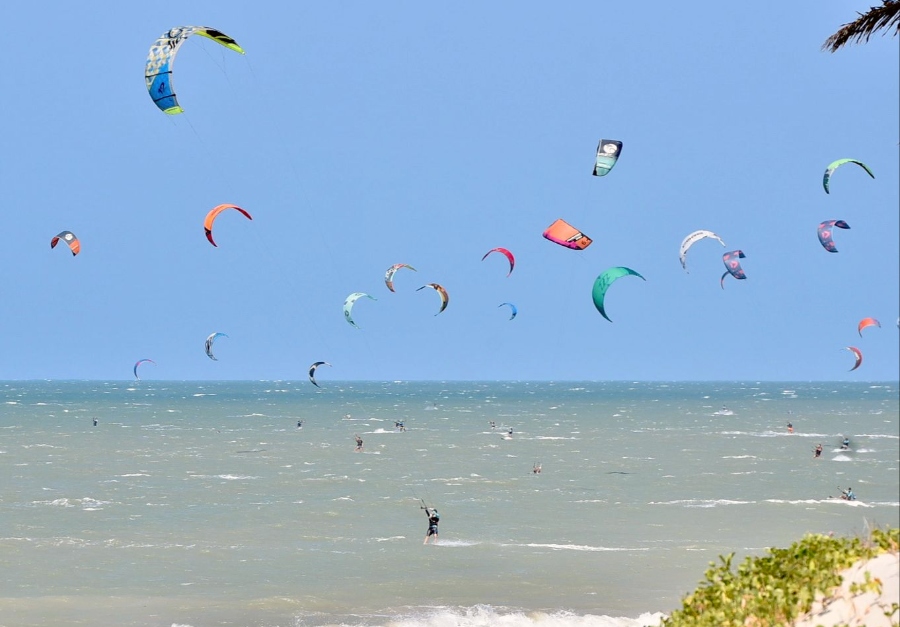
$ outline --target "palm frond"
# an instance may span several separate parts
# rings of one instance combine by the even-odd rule
[[[882,5],[872,7],[865,14],[859,14],[859,18],[849,23],[845,24],[825,41],[822,48],[831,52],[835,52],[847,44],[853,42],[867,42],[872,35],[879,30],[889,29],[895,24],[894,35],[900,34],[900,0],[882,0]]]

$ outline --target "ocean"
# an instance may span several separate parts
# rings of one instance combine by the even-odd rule
[[[808,533],[863,534],[868,528],[900,525],[900,400],[897,383],[759,382],[321,382],[321,389],[305,381],[18,381],[0,382],[0,627],[56,626],[425,627],[455,626],[644,627],[680,606],[682,596],[696,588],[710,562],[734,551],[738,559],[790,544]],[[422,545],[428,524],[422,504],[439,509],[439,542]],[[850,485],[859,498],[854,503],[834,498]],[[812,449],[821,442],[825,452],[816,460]],[[845,435],[851,439],[850,450],[839,449]]]

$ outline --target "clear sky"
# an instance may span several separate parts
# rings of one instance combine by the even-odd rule
[[[5,197],[0,352],[0,379],[132,379],[132,364],[145,357],[144,379],[304,379],[310,362],[329,361],[317,376],[323,387],[336,380],[899,380],[898,367],[900,38],[879,36],[833,54],[820,50],[824,39],[873,2],[765,1],[760,3],[574,2],[213,2],[4,3],[0,15],[6,27],[0,180]],[[151,102],[142,76],[149,46],[165,31],[179,25],[209,25],[233,37],[247,52],[243,56],[195,35],[179,51],[172,80],[185,114],[167,117]],[[594,308],[590,290],[597,275],[611,266],[628,266],[645,276],[620,278],[607,294],[608,323]],[[565,249],[540,236],[556,218],[564,218],[595,240],[584,252]],[[608,177],[590,176],[599,138],[622,140],[622,156]],[[253,221],[230,211],[216,221],[216,249],[203,237],[203,216],[221,202],[245,207]],[[747,280],[719,282],[724,251],[743,249]],[[704,240],[690,249],[687,274],[677,260],[680,242],[696,229],[711,229],[727,243]],[[838,254],[819,245],[815,227],[828,219],[844,219],[852,228],[835,233]],[[850,164],[835,172],[828,195],[821,185],[825,167],[838,158],[862,159],[877,178]],[[76,233],[83,249],[77,257],[49,242],[62,229]],[[353,329],[341,315],[344,297],[359,290],[377,298],[356,303]],[[416,289],[433,281],[448,289],[450,304],[441,315],[436,292]],[[395,275],[395,294],[385,288],[384,273],[394,262],[415,266]],[[500,245],[517,256],[512,276],[502,255],[481,256]],[[204,339],[222,331],[213,362],[203,352]],[[883,323],[858,335],[857,322],[870,315]],[[850,345],[861,348],[864,364],[854,372]],[[515,302],[519,315],[511,321],[503,302]]]

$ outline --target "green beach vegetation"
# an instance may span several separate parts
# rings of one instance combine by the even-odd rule
[[[817,595],[828,595],[842,583],[841,572],[862,560],[868,560],[886,552],[897,553],[900,542],[900,528],[872,530],[866,538],[842,538],[816,534],[808,535],[786,549],[770,548],[764,556],[748,557],[735,569],[731,568],[735,553],[720,557],[720,563],[711,563],[700,586],[682,599],[683,606],[661,622],[661,627],[769,627],[789,625],[810,610]],[[881,592],[882,581],[867,576],[864,584],[855,585],[854,592]],[[890,616],[898,607],[886,607],[885,613]]]

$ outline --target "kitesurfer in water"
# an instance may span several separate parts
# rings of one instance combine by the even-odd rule
[[[791,422],[790,421],[787,425],[788,432],[792,434],[793,432],[793,426]]]
[[[433,508],[429,509],[426,505],[421,508],[425,510],[429,525],[426,534],[423,544],[427,544],[429,537],[433,536],[433,543],[438,542],[438,525],[440,518],[437,509]]]
[[[842,492],[841,498],[845,500],[854,501],[857,497],[853,492],[851,487],[848,488]]]
[[[815,458],[819,458],[821,456],[823,449],[822,444],[817,444],[814,451],[815,453]]]
[[[363,441],[361,437],[357,434],[355,437],[356,443],[356,447],[355,451],[362,451],[363,449]]]
[[[98,421],[95,417],[93,420],[93,426],[97,426],[98,425]]]
[[[535,463],[533,467],[533,474],[540,474],[541,472],[541,464],[539,463]]]
[[[840,449],[843,450],[848,450],[850,447],[850,440],[848,437],[844,437]]]
[[[303,424],[303,421],[301,420],[300,419],[297,423],[297,429],[302,428]]]

